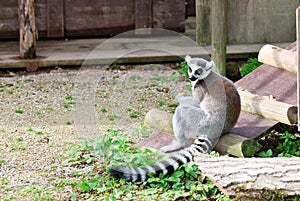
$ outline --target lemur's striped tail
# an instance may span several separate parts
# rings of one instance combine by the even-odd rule
[[[193,161],[193,153],[205,153],[211,151],[213,147],[211,141],[207,139],[200,139],[198,138],[191,146],[176,153],[171,155],[166,159],[160,162],[156,163],[152,165],[139,168],[121,167],[111,167],[108,172],[113,176],[117,178],[124,178],[128,181],[134,182],[139,181],[144,181],[148,179],[148,174],[153,173],[155,177],[161,173],[165,174],[164,175],[173,173],[178,167],[189,162]]]
[[[121,167],[113,167],[109,169],[109,173],[113,176],[119,178],[125,178],[127,182],[128,181],[134,182],[139,181],[144,181],[148,179],[148,174],[153,172],[155,176],[157,176],[161,173],[166,174],[170,174],[174,172],[180,165],[185,164],[193,160],[193,158],[192,154],[188,148],[187,148],[173,155],[162,161],[152,165],[139,168]]]

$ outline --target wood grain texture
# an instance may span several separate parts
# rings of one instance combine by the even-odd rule
[[[260,49],[258,57],[258,61],[262,62],[262,63],[288,71],[296,74],[298,70],[297,67],[297,53],[294,51],[292,51],[280,48],[276,46],[267,44],[268,45],[265,45]]]
[[[267,119],[268,119],[279,122],[289,125],[293,125],[297,123],[298,122],[297,115],[297,106],[294,106],[287,103],[277,101],[271,96],[260,96],[250,93],[250,92],[243,89],[239,89],[238,91],[241,98],[241,110],[248,113],[263,117]]]
[[[226,55],[227,33],[227,0],[213,0],[212,3],[212,30],[213,30],[211,35],[212,55],[212,59],[215,63],[217,69],[220,74],[224,76],[226,75]]]
[[[281,195],[287,195],[291,196],[300,194],[300,158],[249,158],[245,159],[239,158],[222,157],[214,158],[208,158],[207,156],[199,155],[194,158],[202,174],[207,177],[212,181],[228,196],[237,200],[255,199],[266,200],[272,191]]]
[[[179,0],[167,1],[169,0],[154,0],[153,3],[153,27],[156,28],[160,28],[169,29],[177,31],[184,32],[185,26],[184,27],[185,19],[185,1]]]
[[[138,0],[140,1],[135,1],[135,29],[146,28],[152,28],[152,0]]]
[[[64,35],[64,1],[60,0],[47,0],[47,36],[50,37],[63,37]]]
[[[19,17],[20,37],[20,54],[21,58],[26,59],[32,59],[36,57],[36,42],[38,37],[38,33],[36,27],[35,17],[35,13],[34,0],[19,0]]]

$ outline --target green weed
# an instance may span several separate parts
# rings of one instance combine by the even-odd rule
[[[231,200],[223,195],[213,183],[207,180],[202,183],[198,179],[200,174],[196,165],[192,163],[182,166],[170,176],[161,175],[157,177],[150,176],[148,180],[144,182],[137,182],[135,183],[127,182],[123,179],[117,179],[112,177],[106,172],[106,168],[110,166],[129,165],[135,167],[140,166],[149,165],[161,160],[165,157],[161,155],[157,152],[152,150],[139,148],[133,149],[130,142],[127,134],[123,134],[111,127],[105,135],[97,140],[83,142],[75,146],[69,151],[65,155],[66,160],[62,164],[65,166],[76,166],[81,167],[84,165],[94,166],[95,170],[88,173],[74,173],[74,177],[78,178],[75,183],[74,181],[70,184],[73,189],[72,197],[76,200],[81,198],[93,200],[101,199],[102,200],[196,200],[213,198],[222,201]],[[147,129],[140,124],[138,130],[144,130]],[[64,181],[65,186],[69,182]]]
[[[253,71],[263,63],[259,62],[257,58],[249,58],[247,62],[249,62],[245,64],[241,67],[240,72],[242,77],[246,76],[248,74]]]
[[[16,108],[15,113],[19,114],[23,114],[25,112],[21,109],[17,109]]]
[[[280,141],[278,145],[272,150],[273,149],[268,149],[267,151],[263,151],[258,153],[258,156],[263,157],[290,157],[294,156],[299,157],[300,155],[300,139],[297,139],[295,134],[290,133],[288,130],[286,131],[285,131],[284,135],[280,136]]]
[[[188,73],[188,69],[189,67],[187,62],[186,61],[182,61],[181,63],[181,67],[178,71],[179,74],[182,75],[184,75],[187,79],[189,77]]]

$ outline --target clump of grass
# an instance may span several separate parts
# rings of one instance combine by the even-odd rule
[[[17,109],[16,108],[15,113],[19,114],[23,114],[25,112],[21,109]]]
[[[250,73],[260,66],[261,65],[263,64],[257,60],[259,59],[255,58],[249,58],[246,64],[243,65],[240,70],[241,76],[243,77]]]
[[[178,71],[179,74],[182,75],[184,75],[187,79],[188,77],[188,69],[189,67],[187,62],[186,61],[182,61],[181,63],[181,67]]]
[[[66,121],[65,124],[67,125],[71,125],[73,123],[70,121]]]

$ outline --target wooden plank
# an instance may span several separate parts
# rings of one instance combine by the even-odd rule
[[[297,88],[298,108],[298,119],[300,119],[300,23],[300,5],[296,10],[296,23],[297,45],[297,70],[298,68],[297,75]],[[300,124],[298,121],[298,131],[300,131]]]
[[[188,54],[192,56],[201,56],[199,49],[194,47],[193,43],[186,43],[184,38],[172,37],[132,38],[116,38],[110,39],[109,45],[102,44],[107,39],[97,39],[63,40],[38,41],[38,59],[39,67],[81,65],[94,48],[101,44],[104,49],[106,50],[97,56],[99,62],[106,62],[121,55],[123,55],[117,62],[120,64],[150,62],[181,62],[183,57],[184,57]],[[12,41],[10,42],[0,42],[0,68],[26,68],[30,62],[28,61],[18,59],[19,53],[17,42]],[[251,55],[257,55],[258,52],[262,44],[252,44],[248,45],[228,45],[227,52],[228,57],[233,58],[247,58]],[[166,49],[170,52],[162,51],[143,51],[130,54],[124,54],[124,52],[133,50],[134,49],[140,49],[140,47],[151,49],[155,48]],[[204,56],[211,53],[211,46],[204,46],[205,53]],[[284,47],[288,45],[284,43],[282,44],[276,44],[276,46]],[[178,56],[171,53],[175,48],[178,53]]]
[[[140,1],[135,1],[135,29],[146,28],[151,28],[152,26],[152,0],[138,0]]]
[[[47,0],[47,36],[50,37],[63,37],[64,35],[64,1],[60,0]]]
[[[153,13],[153,27],[156,28],[161,28],[168,29],[181,32],[184,32],[185,28],[184,24],[185,22],[185,1],[179,0],[174,0],[170,1],[164,0],[156,0],[154,1],[153,2]]]
[[[300,0],[287,1],[285,0],[229,0],[228,3],[228,43],[233,44],[262,43],[261,42],[269,43],[282,42],[288,42],[295,41],[295,22],[295,10],[300,3]]]
[[[217,69],[220,74],[224,76],[226,75],[226,54],[227,32],[227,0],[213,0],[212,3],[212,30],[211,34],[212,54],[212,59],[215,63]]]
[[[4,1],[0,1],[0,38],[18,38],[19,32],[18,12],[18,1],[14,0],[8,0]]]
[[[134,29],[134,25],[135,21],[134,16],[135,9],[134,0],[92,0],[88,1],[76,0],[65,0],[65,36],[81,36],[104,35],[109,35],[121,33],[127,31]]]

